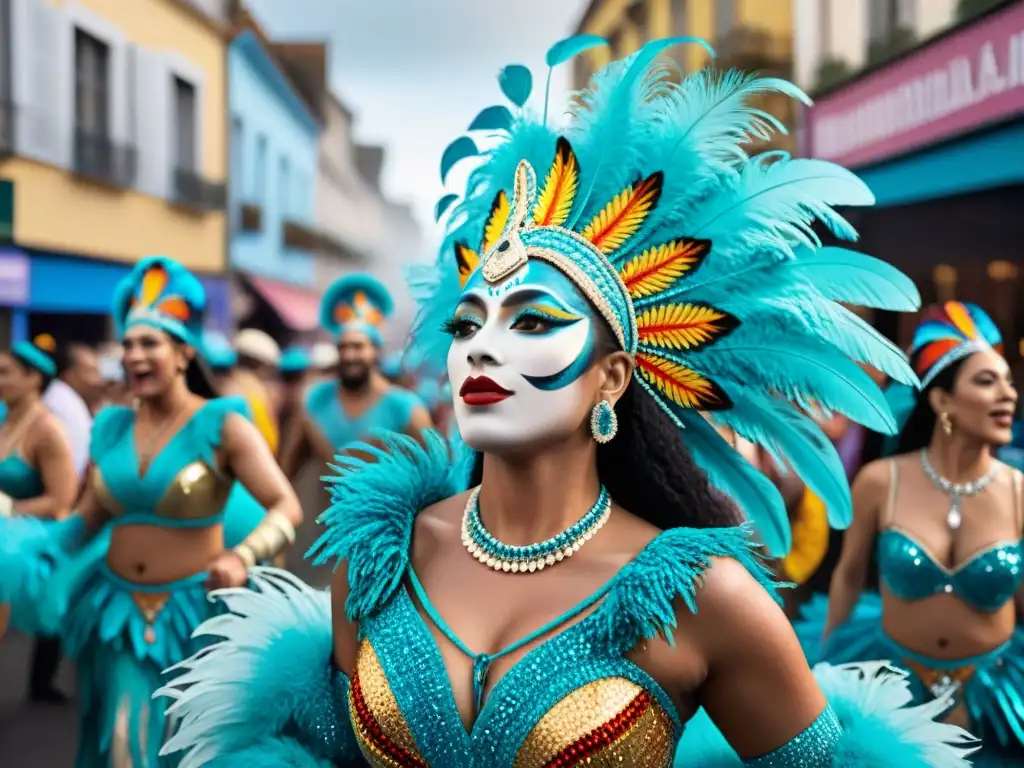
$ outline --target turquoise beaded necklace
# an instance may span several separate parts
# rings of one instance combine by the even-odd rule
[[[470,495],[463,515],[462,534],[463,544],[474,558],[497,571],[520,573],[534,572],[551,566],[571,556],[605,524],[611,512],[611,498],[603,486],[597,500],[581,518],[566,530],[542,542],[523,546],[507,545],[494,538],[487,530],[480,519],[478,486]]]

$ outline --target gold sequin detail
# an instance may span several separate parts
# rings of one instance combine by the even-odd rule
[[[163,497],[155,506],[154,511],[159,517],[171,519],[188,520],[204,519],[219,514],[223,509],[234,483],[233,479],[213,470],[203,462],[196,461],[187,465],[179,472]]]
[[[517,753],[515,768],[542,768],[554,764],[574,765],[577,761],[592,766],[636,766],[640,768],[666,768],[671,765],[674,749],[672,721],[662,707],[641,686],[624,678],[615,677],[598,680],[581,687],[564,698],[544,716],[532,730]]]
[[[376,768],[400,768],[408,764],[424,763],[409,727],[399,707],[374,649],[368,640],[362,640],[356,662],[355,672],[350,689],[349,702],[350,718],[355,728],[355,735],[360,748],[367,760]],[[392,744],[410,756],[411,760],[400,760],[388,755],[383,747],[384,742]],[[379,729],[379,733],[373,733],[374,728]]]

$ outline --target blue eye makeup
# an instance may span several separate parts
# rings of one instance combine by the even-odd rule
[[[464,310],[462,311],[457,311],[453,317],[445,321],[442,327],[443,332],[455,338],[461,338],[484,326],[484,320],[470,312]]]
[[[524,329],[520,330],[539,335],[545,335],[561,328],[577,323],[584,318],[550,305],[532,304],[518,310],[513,317],[510,325],[515,330],[517,325],[523,325],[525,321],[536,321],[541,327],[536,330],[530,331]]]

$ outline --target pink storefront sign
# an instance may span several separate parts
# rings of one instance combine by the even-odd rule
[[[1024,0],[944,38],[833,93],[823,96],[806,114],[804,128],[807,154],[853,167],[880,161],[1024,113]]]

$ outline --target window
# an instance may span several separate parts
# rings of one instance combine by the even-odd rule
[[[715,24],[715,43],[719,44],[731,34],[735,20],[735,8],[733,0],[719,0],[714,4]]]
[[[819,34],[821,58],[824,59],[830,57],[832,48],[831,42],[832,22],[832,0],[819,0]]]
[[[197,163],[196,151],[197,137],[197,116],[196,89],[192,84],[177,76],[174,79],[174,116],[175,146],[175,168],[186,171],[195,171]]]
[[[241,223],[240,207],[243,203],[244,175],[244,165],[242,161],[244,148],[243,122],[241,116],[233,115],[231,123],[231,143],[230,147],[231,157],[230,175],[232,183],[231,189],[233,198],[231,207],[232,223],[233,230],[238,230]]]
[[[883,41],[890,38],[899,25],[899,0],[875,0],[867,4],[868,12],[868,36],[870,41]]]
[[[0,0],[0,106],[6,113],[7,105],[11,98],[12,88],[11,68],[12,62],[11,8],[11,0]]]
[[[264,203],[264,196],[266,183],[267,165],[267,139],[265,135],[261,134],[257,136],[253,183],[252,186],[253,202],[260,204]]]
[[[287,158],[282,156],[279,162],[278,187],[279,199],[279,210],[280,216],[284,219],[290,218],[290,184],[291,184],[289,163]]]
[[[110,55],[108,46],[80,29],[76,29],[74,46],[75,64],[75,124],[78,131],[93,137],[106,137],[109,133],[109,63]]]

